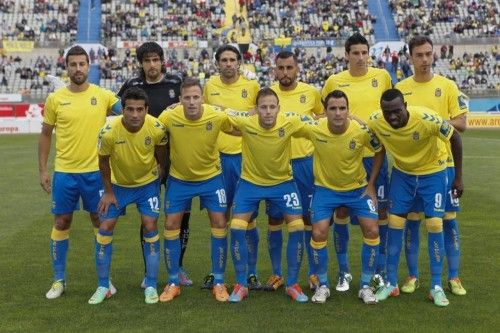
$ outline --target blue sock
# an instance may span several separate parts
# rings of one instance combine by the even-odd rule
[[[237,283],[246,287],[247,287],[247,275],[248,253],[245,235],[246,233],[246,227],[241,229],[237,229],[233,228],[235,225],[235,219],[233,219],[231,223],[231,252],[235,270],[236,280]]]
[[[246,240],[248,251],[248,275],[257,275],[256,267],[257,263],[258,253],[259,235],[258,230],[255,225],[255,222],[249,225],[253,226],[246,231]]]
[[[379,256],[378,254],[376,273],[381,275],[381,276],[385,278],[386,277],[386,273],[387,251],[387,242],[388,224],[380,224],[379,227],[380,244],[379,245]]]
[[[392,286],[396,286],[398,281],[398,268],[403,238],[404,229],[396,229],[389,226],[388,231],[388,245],[387,268],[387,277],[389,282]]]
[[[227,233],[225,228],[220,229],[216,228],[212,228],[211,245],[211,254],[212,268],[212,272],[214,276],[214,284],[220,284],[224,283],[224,275],[226,266],[227,256]]]
[[[54,281],[65,280],[66,261],[69,244],[69,230],[60,231],[53,228],[52,231],[50,243],[50,253],[52,261]]]
[[[311,243],[313,243],[311,247],[312,249],[312,260],[315,267],[315,271],[318,277],[320,286],[322,285],[329,286],[328,276],[327,271],[328,273],[328,251],[326,246],[327,242],[314,242],[312,239]]]
[[[365,286],[369,286],[372,278],[375,273],[377,261],[377,258],[379,254],[379,250],[380,238],[374,239],[367,239],[363,238],[363,243],[361,253],[361,272],[360,289]]]
[[[269,230],[267,235],[268,239],[268,248],[271,261],[272,269],[274,275],[282,276],[282,270],[281,266],[282,258],[283,234],[281,228],[282,224],[278,230]]]
[[[333,232],[335,249],[338,262],[339,266],[339,273],[346,273],[350,272],[348,260],[348,251],[349,235],[348,224],[342,224],[334,223]]]
[[[350,215],[350,221],[351,225],[359,225],[359,221],[356,215]]]
[[[445,248],[448,266],[448,280],[458,278],[459,274],[459,268],[461,252],[460,247],[460,235],[458,225],[456,219],[452,219],[443,221],[444,241]]]
[[[289,231],[288,237],[287,250],[287,286],[290,286],[297,283],[300,267],[302,260],[304,248],[304,233],[303,229],[298,231]]]
[[[312,228],[313,227],[305,225],[304,236],[304,244],[307,252],[308,260],[308,275],[310,276],[314,274],[316,274],[315,266],[313,260],[313,249],[310,244],[312,235]]]
[[[433,289],[435,285],[442,286],[441,278],[443,265],[444,253],[445,255],[444,247],[444,243],[443,232],[428,232],[428,250],[430,261],[431,285],[431,289]]]
[[[143,236],[144,240],[143,245],[143,252],[145,257],[146,269],[146,278],[145,283],[147,287],[152,287],[157,288],[157,278],[159,269],[160,261],[160,243],[159,241],[158,230],[147,233],[144,233]]]
[[[180,285],[179,276],[179,261],[181,249],[181,244],[179,236],[180,234],[180,229],[175,230],[165,230],[164,233],[165,238],[164,241],[164,255],[165,263],[167,268],[168,278],[169,284],[174,284],[178,286]]]
[[[98,276],[98,285],[102,287],[109,288],[109,276],[111,260],[112,252],[112,241],[113,233],[100,230],[99,231],[96,238],[95,247],[95,252],[96,268]]]
[[[407,220],[405,228],[405,253],[409,276],[414,276],[419,278],[418,264],[419,252],[419,235],[420,220]]]

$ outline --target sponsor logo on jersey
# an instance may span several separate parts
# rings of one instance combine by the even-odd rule
[[[341,88],[348,87],[351,85],[347,83],[348,84],[339,84],[338,87]]]
[[[115,141],[115,144],[124,144],[127,142],[124,140],[118,140],[120,141]]]
[[[435,91],[435,97],[440,97],[442,92],[441,93],[441,89],[440,88],[436,88]]]
[[[391,135],[387,133],[380,133],[380,135],[386,137],[390,137]]]
[[[353,138],[349,143],[349,149],[351,150],[355,150],[356,146],[356,142]]]
[[[218,92],[214,92],[209,94],[211,95],[209,96],[218,96],[221,94]]]
[[[145,145],[147,146],[151,145],[152,139],[150,136],[146,136],[145,139]]]
[[[207,131],[211,131],[213,127],[212,123],[210,120],[206,125],[206,129]]]
[[[169,89],[169,96],[171,99],[175,98],[175,91],[173,89]]]
[[[322,143],[328,143],[328,141],[326,140],[321,139],[317,138],[316,137],[316,141]]]
[[[60,107],[61,106],[71,105],[71,102],[64,102],[60,103]]]
[[[419,132],[415,131],[412,136],[413,140],[416,141],[420,139],[420,135]]]
[[[247,98],[248,96],[248,91],[245,89],[243,89],[241,93],[241,97],[243,98]]]
[[[378,80],[374,78],[371,83],[372,83],[372,87],[376,88],[377,86],[378,88]]]
[[[305,102],[306,104],[306,97],[303,93],[300,97],[300,103],[304,104]]]
[[[451,127],[449,123],[445,121],[444,120],[440,127],[440,132],[443,136],[447,137],[449,134],[451,130]]]
[[[92,106],[93,104],[94,106],[97,105],[97,99],[94,97],[92,97],[90,101]]]
[[[285,132],[284,128],[280,128],[278,131],[278,133],[279,137],[283,137],[285,136]]]

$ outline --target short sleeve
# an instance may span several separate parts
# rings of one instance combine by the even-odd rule
[[[53,94],[51,94],[47,97],[46,102],[44,108],[44,123],[48,124],[49,125],[55,125],[56,123],[56,114],[55,107],[54,98]]]

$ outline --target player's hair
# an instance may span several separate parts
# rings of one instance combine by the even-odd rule
[[[184,89],[196,86],[199,87],[202,92],[203,92],[203,89],[199,80],[200,79],[198,79],[194,77],[188,77],[184,79],[180,87],[181,94]]]
[[[258,103],[260,98],[262,98],[266,96],[272,96],[276,97],[279,105],[279,98],[275,91],[268,87],[266,87],[259,90],[255,100],[256,106]]]
[[[66,66],[68,65],[69,57],[72,56],[81,55],[85,55],[87,63],[88,65],[89,63],[89,56],[83,47],[79,46],[80,45],[75,45],[68,50],[65,60]]]
[[[145,106],[149,106],[149,102],[148,97],[145,91],[142,89],[138,87],[131,87],[126,90],[125,91],[121,98],[121,104],[124,109],[126,100],[144,100],[145,102]]]
[[[380,102],[384,101],[389,102],[387,101],[391,101],[398,97],[404,102],[404,97],[401,91],[395,88],[391,88],[383,92],[382,96],[381,97]]]
[[[218,48],[215,54],[215,59],[218,63],[219,62],[221,54],[224,52],[229,51],[235,53],[237,57],[237,60],[240,61],[242,60],[242,56],[240,52],[236,47],[232,45],[227,44]]]
[[[289,51],[280,51],[277,55],[275,59],[275,61],[276,63],[278,59],[287,59],[291,57],[292,57],[295,63],[297,64],[298,62],[297,56],[293,52]]]
[[[336,99],[344,98],[345,99],[347,108],[349,108],[349,103],[347,95],[342,91],[340,90],[334,90],[328,94],[324,100],[323,105],[326,110],[329,100],[333,98]]]
[[[142,62],[147,55],[150,54],[155,54],[159,56],[162,64],[161,68],[161,72],[164,73],[167,71],[163,65],[164,61],[164,52],[162,48],[158,43],[154,42],[145,42],[136,50],[138,62],[141,64],[140,69],[140,76],[145,79],[145,73],[142,67]]]
[[[367,46],[368,50],[369,48],[369,44],[367,39],[359,33],[355,33],[352,35],[346,40],[345,45],[345,50],[348,54],[349,53],[352,45],[362,44]]]
[[[431,39],[427,36],[423,35],[417,35],[410,39],[409,44],[408,42],[409,48],[409,52],[411,56],[412,54],[412,52],[415,47],[423,45],[427,43],[429,43],[433,48],[433,43]]]

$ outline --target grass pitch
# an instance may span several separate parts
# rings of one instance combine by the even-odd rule
[[[402,295],[373,306],[365,306],[357,298],[357,286],[359,277],[361,233],[357,227],[351,227],[350,261],[354,278],[352,291],[344,294],[334,293],[325,305],[293,303],[281,290],[274,292],[252,292],[249,298],[240,304],[218,304],[208,291],[198,288],[209,267],[209,224],[205,213],[193,209],[191,221],[191,235],[185,260],[185,266],[196,285],[190,288],[183,288],[181,296],[167,304],[145,305],[140,287],[143,268],[139,244],[139,219],[134,207],[129,207],[127,215],[119,220],[115,231],[112,268],[112,279],[118,290],[117,295],[97,306],[88,305],[87,301],[96,288],[96,280],[92,229],[85,212],[76,212],[71,231],[67,273],[67,290],[64,296],[55,300],[47,300],[44,295],[50,286],[52,276],[48,245],[52,221],[50,210],[50,197],[43,192],[38,184],[37,151],[37,136],[31,135],[0,136],[0,152],[2,176],[0,180],[1,205],[0,214],[0,279],[2,287],[0,293],[0,331],[156,331],[160,330],[179,331],[234,332],[258,331],[271,332],[338,331],[467,331],[497,331],[500,324],[498,313],[500,293],[498,284],[500,261],[500,230],[496,208],[500,208],[500,130],[470,130],[463,136],[465,192],[459,217],[462,237],[462,258],[461,277],[468,294],[462,298],[447,292],[451,304],[446,308],[438,308],[426,300],[429,282],[427,250],[423,226],[420,266],[422,280],[420,288],[412,295]],[[260,214],[258,225],[261,237],[258,269],[261,279],[265,280],[271,272],[265,236],[266,227],[264,214]],[[336,274],[336,265],[330,239],[330,279],[333,284]],[[230,285],[235,280],[232,262],[229,257],[226,278]],[[162,259],[159,289],[163,288],[166,277],[164,264]],[[301,285],[306,290],[306,263],[304,259],[302,267]],[[400,283],[406,277],[406,267],[402,258],[400,268]],[[199,205],[194,201],[193,208]]]

